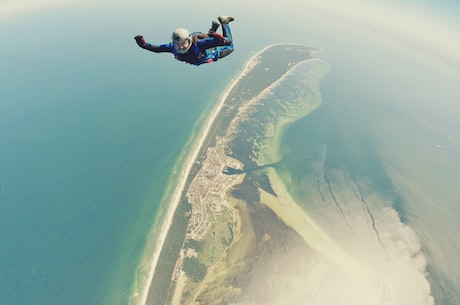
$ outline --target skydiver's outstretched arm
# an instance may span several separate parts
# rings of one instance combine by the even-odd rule
[[[145,41],[144,37],[142,35],[138,35],[133,39],[135,39],[138,46],[142,48],[153,52],[158,53],[166,52],[173,53],[173,47],[171,43],[158,45],[154,45]]]

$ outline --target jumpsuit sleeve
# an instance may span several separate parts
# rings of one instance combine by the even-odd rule
[[[147,42],[142,48],[156,53],[165,53],[163,52],[173,53],[173,48],[172,43],[163,44],[159,45],[155,45]]]

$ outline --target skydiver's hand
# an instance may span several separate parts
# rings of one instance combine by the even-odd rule
[[[207,38],[209,38],[209,36],[207,34],[200,32],[195,34],[190,38],[192,38],[192,42],[193,44],[197,44],[199,40]]]
[[[192,39],[192,44],[196,45],[198,43],[198,39],[196,35],[195,35],[191,37]]]
[[[146,42],[143,36],[142,35],[138,35],[133,39],[135,39],[137,44],[138,44],[139,47],[144,47],[146,44]]]

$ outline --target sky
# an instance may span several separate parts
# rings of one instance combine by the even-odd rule
[[[460,67],[460,59],[455,55],[460,53],[460,21],[456,17],[460,12],[460,5],[458,1],[451,0],[433,1],[417,1],[413,0],[397,1],[383,1],[375,0],[371,1],[359,0],[344,1],[336,0],[323,1],[315,0],[302,1],[294,0],[281,2],[276,0],[270,3],[290,6],[310,8],[314,10],[322,10],[338,18],[345,18],[349,21],[369,27],[373,27],[377,30],[386,32],[390,35],[401,38],[425,48],[436,55],[448,61],[447,57]],[[42,0],[38,1],[24,0],[3,0],[0,4],[0,15],[9,16],[29,10],[53,6],[77,3],[81,5],[83,1],[65,0]],[[243,1],[244,5],[251,7],[261,5],[261,1],[256,0],[251,2]],[[109,1],[103,0],[96,3],[115,3],[123,1]],[[195,4],[191,2],[190,7],[185,6],[184,11],[190,10]],[[164,2],[170,6],[174,2]]]

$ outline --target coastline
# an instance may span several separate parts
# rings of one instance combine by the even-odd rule
[[[264,48],[249,58],[244,68],[237,78],[234,80],[221,97],[216,109],[212,112],[206,123],[198,142],[193,146],[192,153],[186,161],[179,178],[178,184],[173,193],[173,195],[160,231],[153,255],[145,285],[141,290],[139,304],[145,305],[147,300],[149,289],[153,278],[160,254],[165,242],[167,234],[171,226],[174,214],[181,200],[182,194],[194,163],[198,156],[203,144],[206,140],[212,126],[223,106],[225,101],[232,90],[239,81],[248,71],[252,69],[251,62],[262,53],[276,44],[272,44]]]

